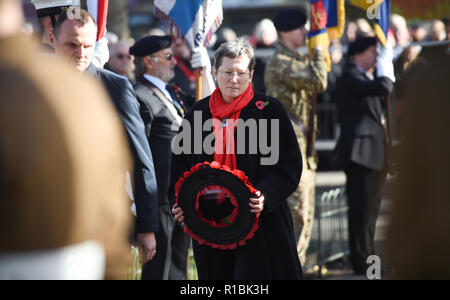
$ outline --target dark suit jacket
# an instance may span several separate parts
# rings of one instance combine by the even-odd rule
[[[160,205],[168,204],[167,191],[170,180],[170,168],[172,155],[171,146],[171,142],[173,138],[178,132],[179,126],[174,123],[175,118],[169,111],[164,103],[158,94],[154,92],[151,88],[155,88],[152,83],[143,78],[139,78],[135,89],[138,100],[140,104],[140,112],[145,125],[145,132],[150,146],[152,150],[153,158],[158,186],[158,197]],[[171,129],[174,124],[173,130]]]
[[[91,64],[87,71],[102,81],[112,100],[117,110],[126,130],[130,147],[134,160],[134,192],[137,215],[137,220],[136,229],[138,233],[151,232],[155,232],[159,230],[158,215],[157,189],[155,173],[151,151],[145,136],[144,125],[139,113],[139,103],[137,102],[135,93],[129,81],[124,77],[115,74],[106,70],[97,68]]]
[[[338,144],[337,149],[339,157],[344,161],[350,161],[368,168],[376,170],[381,170],[385,167],[386,133],[386,119],[385,115],[386,97],[393,89],[393,83],[390,79],[386,77],[370,79],[354,65],[349,65],[344,72],[338,83],[337,92],[337,101],[339,112],[339,119],[341,126],[341,134]]]

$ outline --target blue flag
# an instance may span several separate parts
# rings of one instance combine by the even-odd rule
[[[383,2],[378,9],[377,16],[375,20],[374,28],[376,36],[377,36],[380,42],[383,46],[386,46],[388,33],[390,25],[391,4],[391,0],[384,0]]]
[[[374,20],[374,25],[373,25],[375,33],[378,39],[383,46],[385,46],[387,42],[387,37],[390,24],[391,4],[391,0],[350,0],[351,4],[364,10],[366,10],[368,19]]]
[[[188,46],[192,49],[206,45],[214,32],[220,27],[223,18],[222,5],[222,0],[155,0],[154,3],[155,14],[156,16],[169,22],[186,40]]]
[[[308,35],[309,39],[309,47],[311,55],[313,49],[318,46],[322,46],[325,50],[327,54],[327,60],[328,68],[331,69],[331,61],[328,53],[329,39],[339,39],[343,34],[345,27],[345,0],[310,0],[310,19],[311,27]]]

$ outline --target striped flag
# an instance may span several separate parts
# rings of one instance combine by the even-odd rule
[[[376,19],[375,18],[374,29],[375,33],[378,38],[380,42],[383,46],[386,46],[387,42],[388,33],[390,25],[391,5],[391,0],[384,0],[380,5],[378,9],[378,15]]]
[[[154,14],[159,18],[165,20],[185,38],[188,46],[192,49],[202,46],[206,46],[213,34],[220,26],[223,19],[222,0],[154,0]]]
[[[387,36],[390,24],[391,4],[391,0],[350,0],[350,3],[354,6],[358,7],[366,11],[368,19],[374,20],[373,28],[378,39],[383,46],[385,46],[387,42]]]
[[[332,39],[339,39],[343,34],[345,27],[345,0],[310,0],[310,19],[311,27],[308,35],[309,39],[309,44],[310,54],[313,55],[313,49],[318,46],[322,46],[324,48],[327,55],[327,60],[328,70],[331,70],[331,60],[328,52],[329,40]]]
[[[97,41],[104,37],[104,36],[106,32],[106,27],[108,11],[108,0],[87,0],[87,7],[89,12],[94,18],[97,24],[98,29],[97,36]]]

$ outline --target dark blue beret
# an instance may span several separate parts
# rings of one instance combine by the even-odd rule
[[[136,42],[130,49],[130,54],[139,57],[143,57],[157,52],[161,50],[169,48],[171,45],[172,40],[170,36],[148,36]]]
[[[274,25],[278,31],[290,31],[302,27],[306,24],[307,20],[306,14],[300,10],[294,9],[286,9],[278,12],[275,18]]]
[[[349,46],[348,55],[351,56],[362,53],[372,46],[376,46],[377,44],[377,38],[373,37],[361,37],[352,42]]]

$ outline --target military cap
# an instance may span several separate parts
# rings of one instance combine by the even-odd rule
[[[374,37],[360,37],[352,43],[350,44],[348,52],[348,55],[351,56],[362,53],[372,46],[376,46],[377,44],[377,39]]]
[[[170,36],[148,36],[136,42],[130,49],[130,54],[139,57],[143,57],[157,52],[161,50],[169,48],[171,45],[172,40]]]
[[[307,20],[306,14],[303,12],[299,10],[295,9],[286,9],[278,12],[275,18],[274,24],[277,30],[280,31],[289,31],[302,27],[306,24]]]

